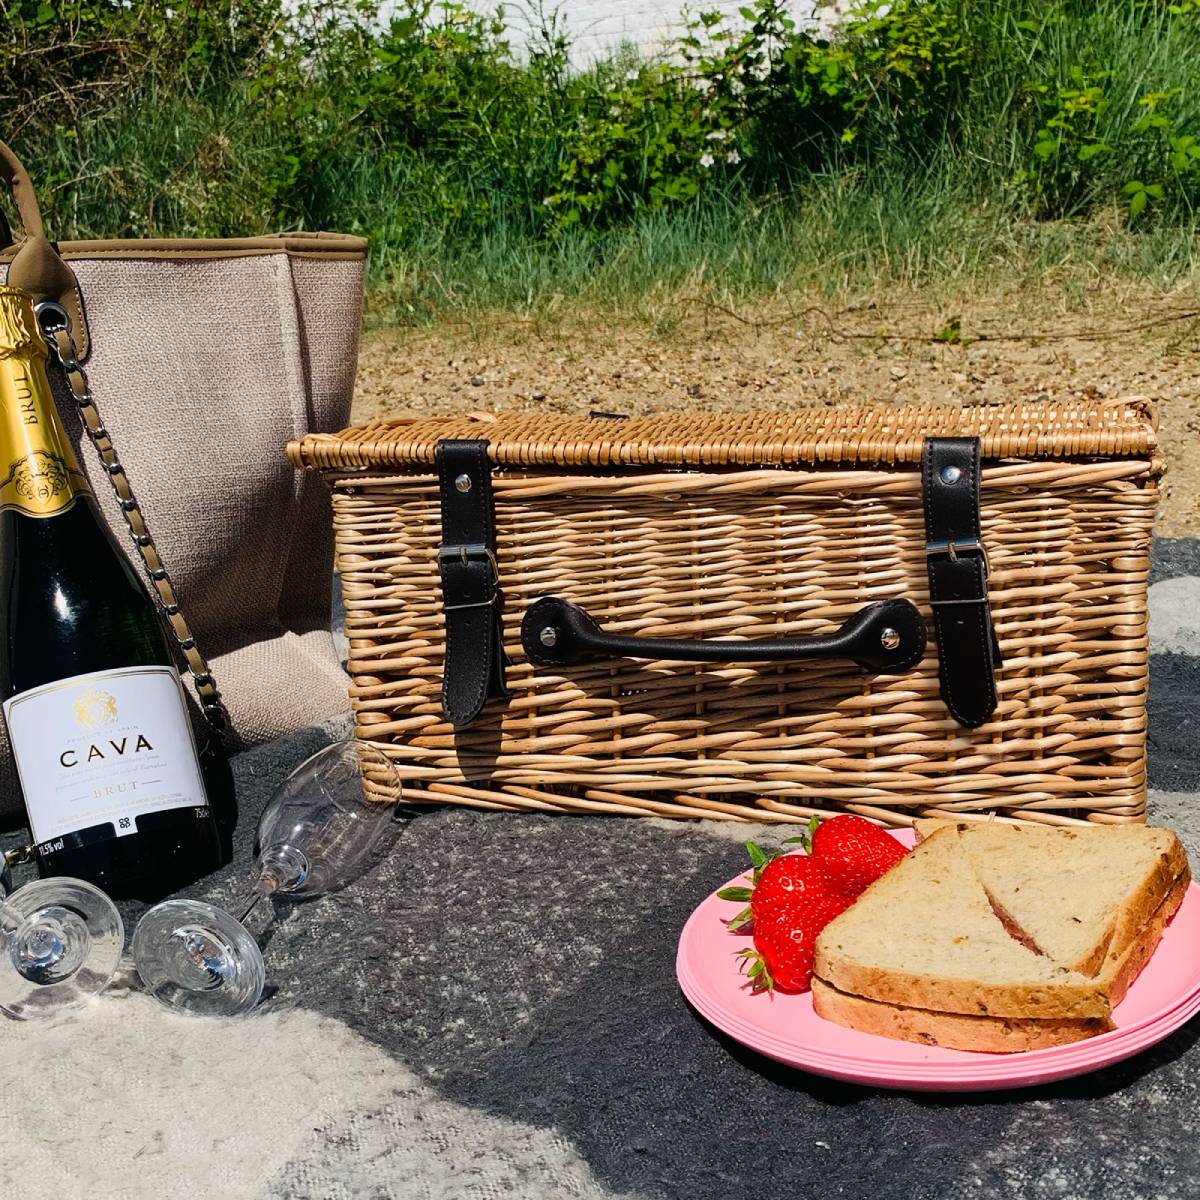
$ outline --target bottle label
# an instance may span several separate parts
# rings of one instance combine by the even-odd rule
[[[115,837],[136,833],[140,815],[183,807],[208,807],[179,673],[170,666],[139,666],[72,677],[24,692],[9,699],[3,706],[34,840],[38,844],[81,830],[110,824]]]
[[[44,370],[19,356],[0,359],[0,509],[14,509],[35,517],[50,517],[69,509],[80,495],[91,491],[58,419]]]

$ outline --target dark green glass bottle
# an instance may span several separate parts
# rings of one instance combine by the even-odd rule
[[[42,875],[79,876],[117,897],[158,898],[215,869],[221,863],[221,843],[179,675],[153,602],[101,517],[57,413],[45,369],[45,350],[27,294],[0,286],[0,695]]]

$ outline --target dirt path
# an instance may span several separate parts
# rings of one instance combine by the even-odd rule
[[[354,413],[356,423],[375,417],[505,408],[636,413],[673,409],[787,408],[867,401],[989,403],[1010,399],[1146,396],[1157,404],[1160,436],[1169,460],[1158,529],[1165,536],[1200,535],[1200,320],[1183,300],[1154,309],[1105,306],[1070,315],[1033,317],[1012,306],[962,315],[963,339],[1033,331],[1046,336],[1020,340],[977,340],[965,345],[930,340],[947,326],[947,317],[919,307],[866,308],[837,312],[813,308],[794,316],[749,318],[710,308],[685,320],[627,321],[576,318],[551,328],[515,319],[423,329],[378,329],[364,338]],[[1151,320],[1152,329],[1113,334]]]

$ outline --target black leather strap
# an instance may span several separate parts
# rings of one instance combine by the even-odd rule
[[[495,556],[494,506],[486,441],[446,440],[437,444],[436,459],[441,504],[442,544],[438,552],[445,621],[446,650],[443,678],[443,708],[446,718],[456,727],[468,726],[480,713],[489,697],[509,695],[505,684],[498,568]]]
[[[1002,661],[988,602],[988,562],[981,536],[979,509],[980,479],[980,446],[977,438],[930,438],[925,441],[923,460],[923,495],[929,588],[939,655],[940,692],[955,721],[969,729],[985,724],[997,707],[995,669]]]

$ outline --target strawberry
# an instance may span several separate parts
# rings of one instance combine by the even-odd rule
[[[741,951],[740,956],[755,991],[803,992],[811,986],[815,942],[825,926],[849,906],[850,899],[829,893],[811,892],[798,899],[789,900],[788,905],[765,920],[756,919],[754,929],[754,948]]]
[[[815,860],[820,863],[828,879],[831,890],[851,900],[856,899],[865,889],[899,862],[908,851],[882,828],[857,815],[840,815],[821,824],[812,835],[811,852]]]
[[[747,902],[747,906],[725,923],[732,932],[749,932],[756,918],[761,918],[768,910],[781,904],[793,893],[798,895],[816,890],[829,891],[827,882],[808,856],[790,855],[783,850],[767,852],[753,842],[746,842],[745,847],[752,862],[751,887],[733,886],[721,889],[717,894],[721,899]],[[807,839],[795,838],[784,842],[804,841],[807,851]]]
[[[723,899],[748,901],[748,905],[727,924],[732,931],[745,932],[753,928],[754,948],[739,951],[743,971],[747,972],[754,990],[804,991],[810,986],[815,939],[825,925],[848,906],[851,901],[833,890],[823,864],[810,855],[782,853],[771,856],[752,843],[746,843],[753,865],[752,888],[730,887],[718,893]]]
[[[829,877],[822,864],[809,855],[795,854],[784,854],[769,860],[759,875],[750,898],[750,912],[756,927],[761,923],[782,918],[797,906],[802,912],[811,899],[827,896],[833,891]]]

